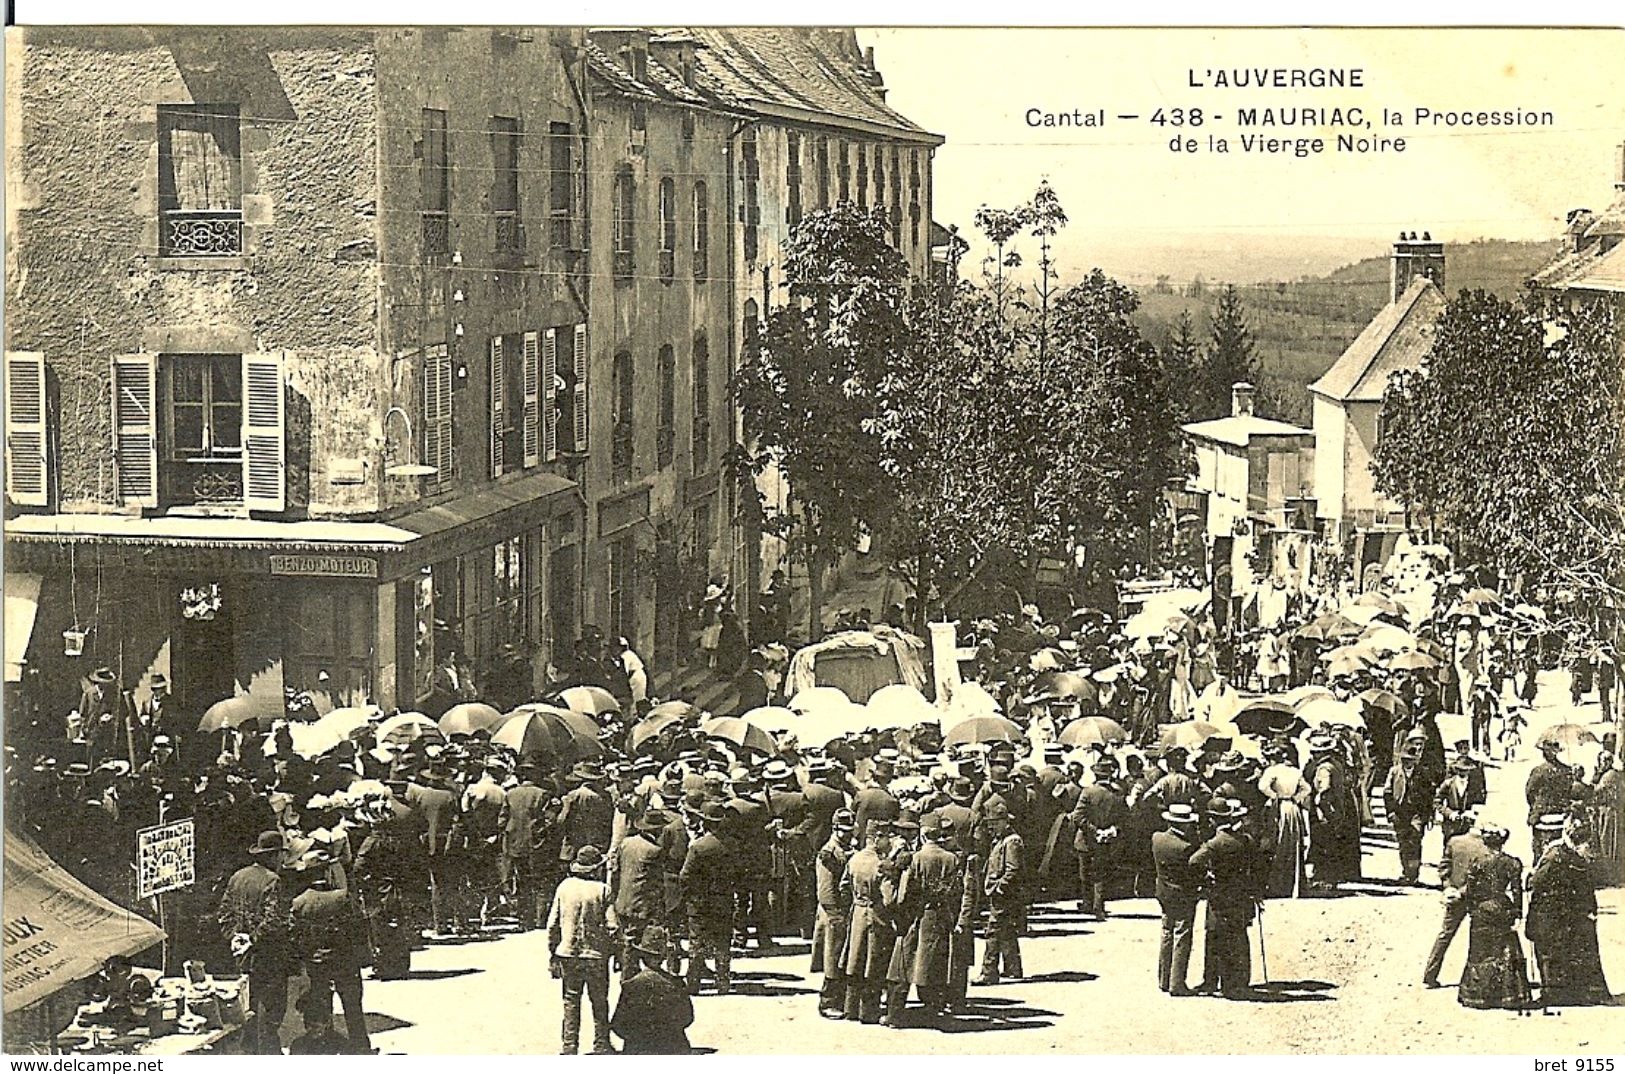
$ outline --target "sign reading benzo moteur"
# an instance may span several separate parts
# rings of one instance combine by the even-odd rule
[[[144,898],[191,885],[195,880],[195,857],[194,822],[191,817],[139,831],[137,837],[137,898]]]
[[[325,555],[292,555],[281,554],[269,556],[269,568],[272,575],[373,578],[378,576],[378,561],[372,558],[357,556]]]

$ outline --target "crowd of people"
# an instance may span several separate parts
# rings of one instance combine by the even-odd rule
[[[452,692],[444,718],[385,722],[382,712],[320,751],[295,749],[294,726],[316,715],[292,698],[286,720],[207,733],[183,725],[160,690],[125,737],[147,757],[139,766],[93,746],[101,720],[77,713],[69,753],[7,758],[7,817],[96,888],[129,903],[133,832],[168,818],[194,818],[198,883],[170,897],[171,956],[249,975],[254,1051],[279,1052],[292,980],[302,982],[300,1051],[370,1050],[362,1007],[363,969],[379,980],[405,976],[420,943],[479,931],[500,920],[544,932],[564,998],[563,1051],[580,1049],[585,997],[596,1051],[685,1051],[695,995],[732,992],[734,957],[775,951],[787,936],[810,942],[821,1015],[900,1028],[946,1026],[966,1012],[970,989],[1024,976],[1021,943],[1034,904],[1076,900],[1082,913],[1104,922],[1121,897],[1156,897],[1164,916],[1155,973],[1163,992],[1253,995],[1249,926],[1266,903],[1360,880],[1363,832],[1379,820],[1394,830],[1404,883],[1419,882],[1424,832],[1440,827],[1445,920],[1422,977],[1435,986],[1450,939],[1468,922],[1470,951],[1459,994],[1465,1006],[1526,1007],[1534,994],[1514,928],[1524,920],[1545,1004],[1610,1002],[1597,947],[1595,885],[1621,883],[1619,829],[1625,794],[1611,741],[1586,772],[1561,739],[1544,740],[1525,803],[1535,851],[1531,872],[1505,853],[1507,810],[1487,801],[1488,727],[1479,728],[1472,706],[1485,693],[1504,740],[1535,667],[1518,664],[1504,681],[1479,659],[1536,619],[1442,574],[1418,611],[1404,591],[1289,608],[1277,624],[1236,629],[1198,606],[1120,617],[1087,609],[1049,625],[1032,610],[970,627],[975,686],[928,718],[874,722],[817,742],[782,727],[752,732],[751,712],[721,728],[691,704],[656,701],[614,640],[590,634],[588,681],[616,680],[577,712],[562,693],[542,698],[558,733],[513,739],[498,724],[447,723],[466,692]],[[1200,979],[1190,982],[1197,911],[1205,904]],[[1468,732],[1446,748],[1440,718],[1460,713]],[[1384,630],[1408,635],[1403,646],[1377,646]],[[785,701],[765,679],[758,702]]]

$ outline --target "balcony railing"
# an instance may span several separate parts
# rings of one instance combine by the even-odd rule
[[[634,463],[635,445],[633,426],[629,423],[617,423],[612,434],[612,477],[617,483],[630,480]]]
[[[441,255],[450,251],[449,214],[443,211],[424,211],[422,215],[423,249],[425,255]]]
[[[164,257],[232,257],[241,255],[243,222],[240,210],[210,211],[170,210],[161,214],[160,251]]]
[[[632,250],[615,250],[613,258],[613,270],[616,280],[630,280],[634,274],[634,255]]]
[[[522,252],[525,245],[523,227],[517,212],[497,212],[495,216],[495,247],[498,252],[515,253]]]
[[[675,427],[668,425],[664,425],[657,428],[657,465],[662,469],[672,464],[675,456],[675,444],[676,440]]]

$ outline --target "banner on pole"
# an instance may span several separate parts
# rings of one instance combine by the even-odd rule
[[[195,857],[194,822],[191,817],[141,830],[137,837],[137,897],[143,899],[193,884],[195,880]]]

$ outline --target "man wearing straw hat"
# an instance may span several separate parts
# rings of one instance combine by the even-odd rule
[[[1190,863],[1198,845],[1197,834],[1200,819],[1192,805],[1173,801],[1161,815],[1167,828],[1152,835],[1151,849],[1156,871],[1156,895],[1163,911],[1158,961],[1158,984],[1162,991],[1174,996],[1190,995],[1187,979],[1193,941],[1195,917],[1204,875]]]
[[[1209,806],[1208,816],[1218,831],[1191,855],[1190,868],[1206,874],[1207,910],[1206,914],[1203,981],[1198,990],[1205,993],[1220,992],[1228,998],[1244,998],[1250,991],[1251,964],[1247,927],[1254,918],[1257,901],[1255,891],[1259,871],[1254,851],[1239,835],[1247,814],[1239,800],[1215,798]]]

